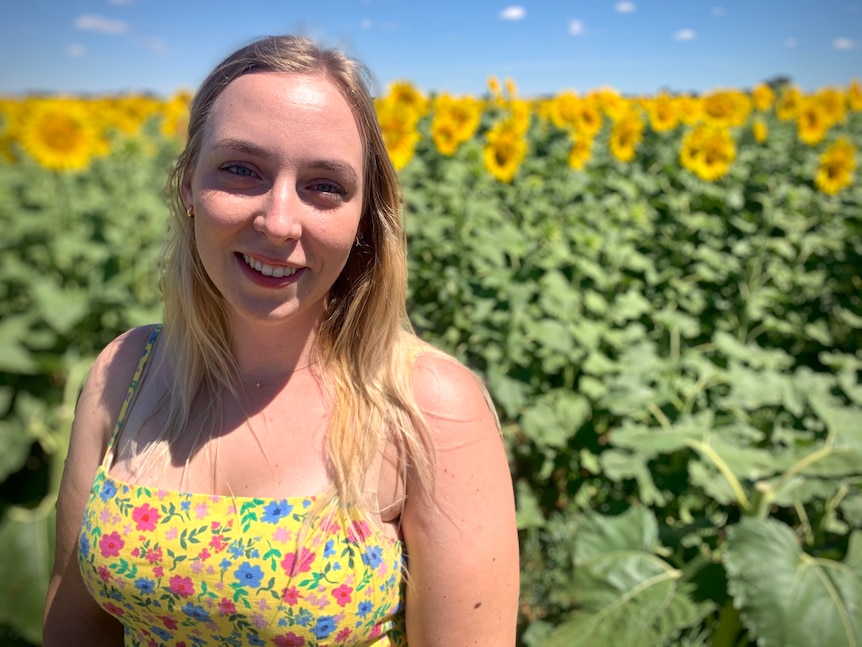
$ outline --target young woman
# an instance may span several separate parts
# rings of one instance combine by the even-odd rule
[[[518,594],[518,551],[511,480],[496,418],[483,387],[465,367],[412,335],[405,312],[406,257],[398,181],[383,144],[362,66],[343,54],[292,36],[260,39],[230,56],[207,77],[192,103],[187,144],[167,185],[172,211],[163,260],[164,324],[129,330],[104,349],[94,365],[78,405],[58,505],[56,558],[46,606],[44,645],[226,645],[501,646],[514,644]]]

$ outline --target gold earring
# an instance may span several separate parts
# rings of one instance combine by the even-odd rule
[[[193,218],[194,216],[194,210],[193,206],[187,207],[186,214],[188,218]]]

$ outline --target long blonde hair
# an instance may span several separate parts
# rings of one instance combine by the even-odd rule
[[[336,85],[351,107],[364,144],[365,166],[361,239],[351,252],[344,269],[330,290],[326,316],[317,335],[315,351],[333,403],[327,438],[334,487],[330,497],[341,505],[363,505],[365,478],[387,440],[399,451],[402,476],[406,479],[408,461],[419,476],[418,485],[425,488],[430,482],[433,458],[426,427],[412,394],[409,357],[423,346],[410,331],[405,305],[407,285],[406,238],[402,222],[400,184],[384,145],[369,89],[367,68],[338,50],[320,48],[307,38],[277,36],[258,39],[227,57],[204,81],[191,103],[187,142],[165,187],[171,213],[162,260],[162,286],[165,306],[164,353],[174,363],[175,382],[168,397],[163,437],[170,444],[188,424],[193,401],[202,397],[213,424],[221,414],[218,394],[239,389],[239,373],[230,349],[232,333],[223,298],[207,276],[196,250],[193,223],[187,218],[180,190],[194,168],[213,103],[229,83],[242,75],[264,72],[322,74]]]

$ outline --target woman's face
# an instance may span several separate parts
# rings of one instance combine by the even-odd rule
[[[197,249],[205,270],[226,301],[233,322],[294,322],[314,327],[325,309],[328,293],[347,261],[360,225],[363,200],[364,146],[353,113],[335,85],[320,74],[252,73],[232,81],[214,103],[195,167],[183,188],[184,204],[194,207],[194,224]]]

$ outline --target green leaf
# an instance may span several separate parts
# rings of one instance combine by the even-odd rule
[[[689,587],[681,581],[682,573],[656,554],[659,549],[657,522],[652,512],[643,507],[634,507],[617,517],[605,517],[595,514],[587,514],[578,526],[574,549],[575,572],[572,596],[580,608],[541,642],[544,647],[583,647],[597,645],[624,645],[628,647],[654,647],[674,638],[683,630],[697,624],[711,608],[711,604],[696,604],[689,595]]]
[[[725,564],[728,576],[728,588],[745,626],[757,640],[760,647],[858,647],[862,642],[862,556],[858,548],[862,535],[858,530],[850,540],[854,547],[842,562],[824,558],[815,558],[803,552],[795,535],[789,527],[775,520],[745,518],[729,529]]]
[[[3,548],[3,557],[0,561],[0,581],[3,585],[0,589],[0,624],[5,624],[12,627],[28,640],[37,645],[41,640],[42,614],[53,554],[54,518],[52,506],[41,506],[36,510],[27,510],[20,508],[11,508],[0,524],[0,544]]]

